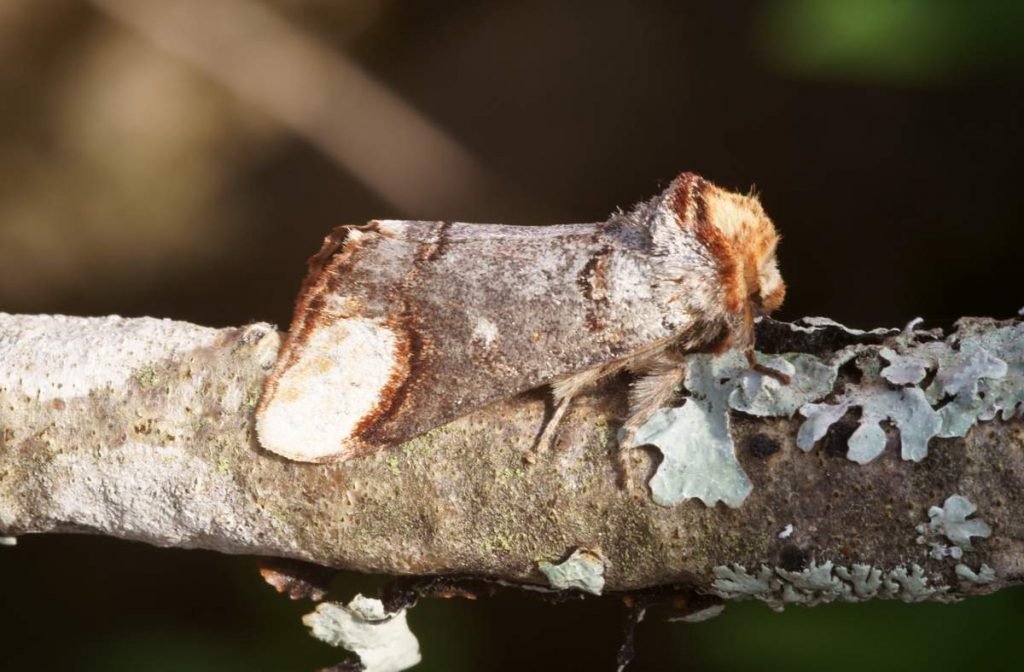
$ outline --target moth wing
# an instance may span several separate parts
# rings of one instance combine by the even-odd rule
[[[339,227],[313,259],[286,343],[264,390],[257,414],[258,435],[265,448],[295,460],[310,461],[345,459],[407,440],[490,403],[580,371],[616,361],[673,338],[696,325],[700,314],[687,292],[698,276],[711,283],[714,267],[696,248],[688,261],[676,248],[669,264],[657,251],[650,222],[624,218],[622,222],[536,227],[427,222],[376,221],[362,227]],[[654,211],[648,217],[673,217],[669,225],[680,228],[673,215]]]

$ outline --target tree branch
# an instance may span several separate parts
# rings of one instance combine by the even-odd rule
[[[615,435],[625,408],[626,380],[614,380],[574,404],[562,424],[556,448],[525,462],[546,413],[545,393],[529,393],[497,404],[393,449],[335,465],[290,463],[261,449],[252,429],[254,408],[281,339],[267,323],[218,330],[167,320],[0,315],[0,533],[86,532],[173,546],[302,559],[333,567],[404,575],[453,574],[587,590],[631,591],[660,587],[727,598],[755,597],[774,605],[881,597],[939,599],[995,590],[1024,578],[1024,432],[1016,414],[1024,394],[1024,325],[1015,321],[963,320],[945,340],[933,332],[883,330],[857,333],[823,320],[794,325],[765,321],[757,343],[773,366],[793,369],[793,384],[783,387],[724,358],[691,357],[682,410],[662,411],[644,429],[652,446],[619,457]]]

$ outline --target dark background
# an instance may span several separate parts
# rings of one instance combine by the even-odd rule
[[[1021,188],[1024,3],[909,0],[766,0],[762,2],[399,2],[391,0],[168,3],[150,0],[97,0],[93,3],[4,0],[0,5],[0,307],[7,312],[152,315],[221,326],[266,319],[285,327],[306,259],[331,227],[378,217],[469,220],[527,224],[595,220],[656,192],[683,169],[737,190],[756,189],[784,237],[779,260],[790,290],[781,318],[824,314],[857,327],[898,326],[919,315],[932,327],[964,315],[1011,316],[1021,307]],[[309,604],[292,604],[260,583],[254,560],[86,537],[39,536],[0,550],[0,669],[151,670],[308,670],[337,661],[341,653],[309,638],[299,620]],[[761,605],[733,605],[712,622],[689,626],[650,619],[639,628],[637,670],[855,670],[1018,669],[1024,593],[1010,590],[957,605],[836,605],[775,615]],[[409,614],[425,655],[421,670],[613,669],[622,612],[613,598],[553,606],[507,595],[485,602],[428,601]],[[380,579],[348,574],[335,584],[337,599],[374,589]]]

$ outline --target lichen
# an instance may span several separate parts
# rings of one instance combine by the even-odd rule
[[[930,401],[937,404],[952,396],[952,400],[940,409],[943,425],[939,437],[962,436],[979,421],[991,420],[998,416],[1003,420],[1009,420],[1018,414],[1024,401],[1024,323],[1013,326],[977,333],[969,331],[958,339],[959,350],[950,351],[948,360],[941,362],[934,381],[926,391]]]
[[[972,551],[971,537],[988,538],[991,534],[991,527],[986,523],[978,518],[967,519],[976,512],[976,506],[963,496],[955,494],[946,499],[942,507],[934,506],[929,509],[928,513],[930,520],[927,527],[932,531],[943,535],[963,551]]]
[[[915,342],[914,321],[886,347],[880,348],[876,357],[864,357],[857,362],[868,378],[864,382],[848,384],[840,395],[826,403],[807,403],[799,411],[806,419],[798,431],[797,445],[807,451],[825,435],[829,428],[852,408],[861,408],[860,426],[848,439],[848,458],[862,464],[872,461],[884,450],[886,437],[880,423],[889,419],[900,431],[902,459],[919,461],[927,456],[929,441],[935,437],[961,437],[978,422],[1000,417],[1005,420],[1015,417],[1024,401],[1024,323],[981,331],[967,323],[959,323],[957,332],[942,342]],[[928,381],[929,371],[936,374]],[[880,379],[873,378],[876,369]]]
[[[995,582],[996,576],[994,569],[984,563],[980,567],[977,573],[964,563],[958,563],[955,568],[956,575],[962,579],[976,584],[983,585]]]
[[[344,648],[357,654],[365,672],[399,672],[418,664],[421,659],[418,640],[409,628],[404,608],[394,613],[387,613],[380,600],[357,595],[346,605],[333,602],[320,603],[313,612],[303,617],[303,621],[311,630],[313,636],[333,646]]]
[[[846,598],[852,591],[852,587],[834,574],[832,561],[827,561],[819,566],[813,561],[808,568],[798,571],[792,571],[781,568],[776,568],[776,575],[783,580],[784,602],[814,602],[821,595],[826,594],[836,598]]]
[[[824,397],[831,391],[846,353],[842,354],[839,359],[827,362],[810,354],[796,353],[778,357],[768,358],[761,362],[765,366],[779,371],[791,377],[789,383],[784,384],[775,378],[751,371],[745,359],[735,354],[728,368],[716,367],[719,373],[731,376],[728,400],[729,408],[758,417],[791,417],[807,402]]]
[[[856,563],[849,567],[839,566],[835,568],[836,575],[842,580],[850,584],[852,588],[852,594],[858,598],[866,600],[875,597],[882,586],[882,570],[866,564]]]
[[[897,595],[905,602],[917,602],[924,601],[949,590],[948,586],[933,587],[928,585],[929,580],[924,571],[919,565],[913,564],[909,571],[904,567],[898,567],[883,577],[883,584],[888,592]]]
[[[660,449],[664,458],[650,482],[653,499],[661,505],[672,505],[689,498],[698,498],[709,507],[720,501],[732,507],[739,507],[753,488],[737,459],[730,431],[730,410],[758,417],[791,417],[799,411],[807,417],[800,429],[798,444],[807,451],[851,408],[858,406],[864,411],[860,430],[852,438],[850,457],[860,462],[870,461],[885,448],[885,435],[878,423],[889,419],[901,429],[904,458],[918,461],[926,456],[928,439],[936,433],[940,420],[919,389],[892,390],[879,383],[866,392],[857,386],[848,386],[845,394],[829,403],[815,403],[832,393],[842,365],[865,352],[868,346],[852,345],[836,351],[828,359],[805,353],[791,353],[779,356],[760,357],[760,364],[790,377],[788,385],[752,369],[742,352],[731,351],[719,356],[699,354],[687,358],[684,386],[689,395],[681,408],[659,410],[637,433],[636,443],[649,443]],[[877,338],[898,334],[896,330],[879,329],[869,332],[849,329],[825,318],[809,318],[791,328],[804,333],[836,328],[849,336],[871,336]]]
[[[654,501],[659,505],[671,506],[687,498],[699,498],[706,506],[714,506],[719,500],[732,507],[739,507],[752,490],[752,484],[736,458],[728,426],[728,416],[713,406],[691,398],[681,407],[659,410],[636,434],[637,443],[654,445],[660,449],[664,458],[649,483]]]
[[[789,325],[792,330],[802,332],[808,333],[828,328],[832,328],[840,330],[848,334],[857,336],[872,335],[884,336],[895,333],[898,330],[886,328],[878,328],[868,331],[849,327],[827,317],[815,317],[811,316],[801,318]]]
[[[919,461],[927,457],[928,441],[937,434],[941,424],[940,416],[931,408],[920,388],[892,390],[880,385],[846,385],[845,392],[830,403],[804,405],[799,411],[808,419],[798,430],[797,445],[807,452],[824,436],[830,426],[854,407],[862,409],[859,426],[848,439],[848,459],[864,465],[882,454],[886,444],[886,437],[880,423],[888,419],[900,429],[901,455],[904,460]]]
[[[797,572],[778,567],[772,568],[763,563],[755,573],[750,572],[741,564],[714,567],[713,593],[726,599],[756,599],[764,602],[774,609],[781,611],[786,604],[800,604],[811,606],[834,601],[863,601],[877,597],[914,602],[932,599],[945,600],[949,599],[945,594],[950,588],[945,585],[931,585],[922,567],[914,564],[909,567],[899,566],[887,571],[867,565],[838,566],[829,561],[819,564],[812,561],[808,567]]]
[[[712,586],[721,597],[734,598],[745,596],[757,597],[770,594],[775,590],[776,579],[772,570],[763,563],[756,574],[750,574],[744,566],[739,564],[734,564],[730,566],[718,566],[713,569],[714,580]]]
[[[556,564],[544,561],[538,562],[538,568],[547,578],[551,586],[558,590],[576,589],[596,595],[601,595],[605,584],[604,573],[607,562],[598,549],[577,548],[564,562]]]
[[[654,501],[668,507],[689,498],[698,498],[709,507],[720,501],[731,507],[739,507],[752,490],[752,484],[737,460],[730,429],[730,409],[758,416],[791,416],[807,401],[827,394],[836,380],[836,367],[827,366],[814,356],[801,354],[765,359],[761,363],[791,377],[791,383],[786,386],[774,378],[751,370],[746,358],[739,352],[732,351],[721,356],[695,355],[688,358],[684,383],[689,395],[683,406],[660,410],[636,433],[636,444],[652,444],[661,450],[664,458],[649,483]]]

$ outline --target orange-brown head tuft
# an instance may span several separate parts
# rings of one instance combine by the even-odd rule
[[[732,312],[743,312],[759,316],[778,310],[784,300],[785,286],[778,269],[776,251],[780,237],[755,195],[739,195],[720,188],[693,174],[685,173],[677,179],[673,200],[674,208],[681,221],[690,223],[718,265],[720,282],[724,292],[726,309]]]

